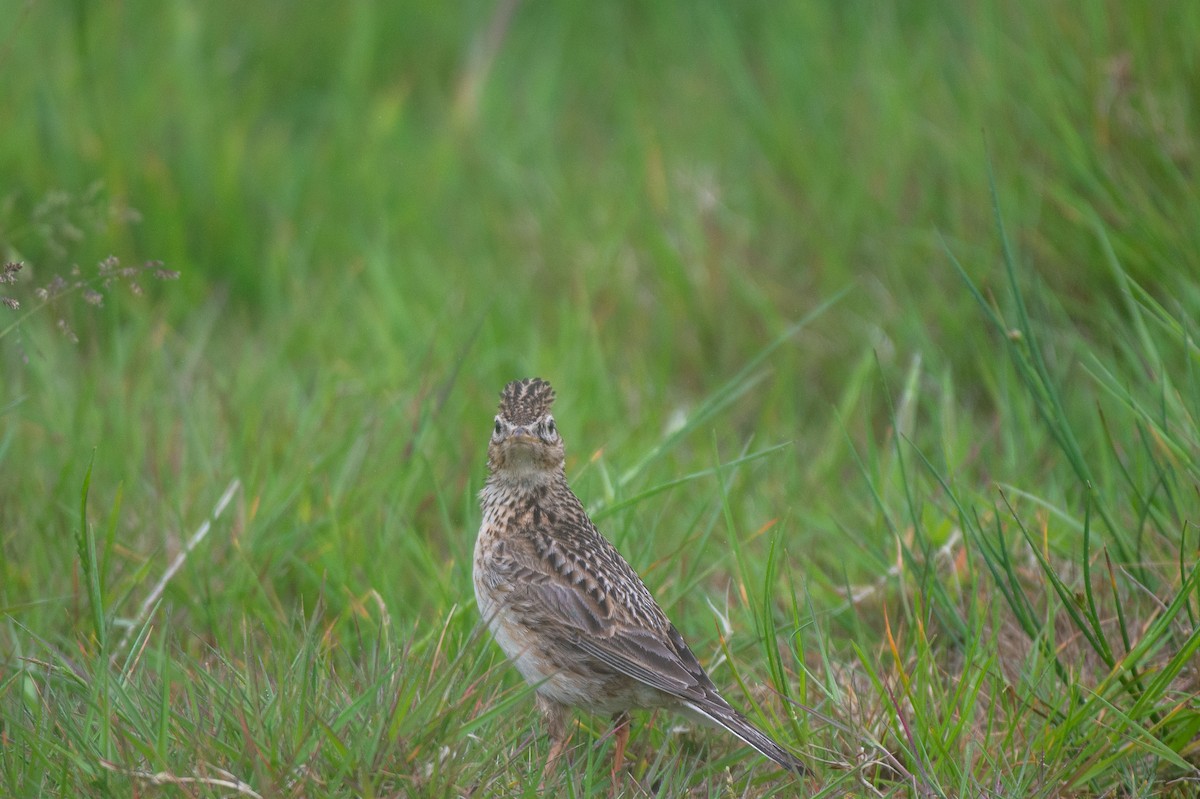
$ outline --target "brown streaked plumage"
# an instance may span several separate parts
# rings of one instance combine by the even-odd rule
[[[503,391],[488,450],[488,477],[480,496],[483,516],[474,555],[474,583],[479,610],[499,645],[536,692],[537,705],[547,721],[551,745],[545,769],[550,771],[565,745],[569,707],[613,715],[617,731],[613,773],[620,769],[628,733],[630,708],[667,707],[718,724],[779,765],[799,775],[806,772],[804,765],[727,703],[631,566],[596,528],[565,480],[563,444],[550,411],[556,395],[548,382],[533,378],[510,382]]]

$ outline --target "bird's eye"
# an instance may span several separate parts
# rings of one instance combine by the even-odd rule
[[[502,433],[502,425],[500,420],[496,418],[494,426],[494,434],[498,436]]]
[[[553,436],[556,434],[556,426],[555,421],[551,418],[547,423],[546,428],[548,435]]]

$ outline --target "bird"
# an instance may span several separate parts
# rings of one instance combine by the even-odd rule
[[[553,772],[568,740],[567,725],[572,708],[613,716],[614,750],[611,774],[615,785],[623,765],[632,709],[666,708],[720,726],[781,767],[798,776],[809,772],[803,762],[733,708],[723,697],[699,661],[630,564],[597,528],[566,480],[564,444],[551,411],[556,395],[551,385],[539,377],[511,381],[503,388],[487,451],[487,478],[479,495],[482,517],[474,551],[473,578],[478,609],[495,642],[534,690],[536,707],[544,718],[550,745],[541,780]]]

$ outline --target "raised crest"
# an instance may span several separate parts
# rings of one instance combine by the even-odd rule
[[[519,425],[530,424],[547,413],[555,400],[556,394],[550,384],[540,378],[527,378],[509,382],[502,391],[498,414],[511,423]]]

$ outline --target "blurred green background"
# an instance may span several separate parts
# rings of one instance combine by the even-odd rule
[[[1200,305],[1200,5],[1125,2],[685,3],[373,3],[0,0],[0,249],[24,269],[0,294],[21,300],[21,311],[0,307],[0,643],[9,677],[0,696],[29,695],[15,664],[77,649],[101,665],[139,605],[232,480],[241,481],[235,505],[162,593],[164,661],[190,675],[208,651],[226,653],[257,637],[285,654],[310,639],[302,619],[321,606],[337,639],[376,615],[372,591],[414,640],[453,621],[465,641],[472,624],[469,570],[487,437],[497,393],[508,379],[538,374],[556,384],[572,484],[681,624],[712,638],[707,595],[733,594],[735,627],[754,629],[763,594],[804,617],[815,607],[822,644],[849,657],[883,642],[879,616],[842,603],[844,588],[893,578],[898,549],[961,545],[959,509],[996,503],[996,484],[1016,487],[1063,559],[1077,558],[1089,482],[1064,465],[1062,440],[1005,352],[1021,335],[1001,336],[952,262],[1007,319],[1015,318],[1009,275],[1023,294],[1064,419],[1084,420],[1079,455],[1107,485],[1135,484],[1146,426],[1116,418],[1104,386],[1193,401],[1157,382],[1166,371],[1191,380],[1195,345],[1138,349],[1160,334],[1178,345]],[[1184,549],[1195,464],[1193,416],[1162,414],[1182,504],[1160,518],[1167,561]],[[141,272],[100,286],[96,264],[112,254],[127,268],[157,259],[181,278],[164,284]],[[79,286],[43,305],[34,291],[58,274],[102,292],[103,308],[91,307]],[[92,462],[88,510],[101,561],[79,554],[80,491]],[[1130,297],[1166,310],[1148,334]],[[1114,491],[1131,507],[1149,508],[1162,494]],[[898,439],[922,453],[908,467],[890,452]],[[28,765],[8,788],[47,787]],[[1007,227],[1013,256],[1004,259],[997,218]],[[734,460],[785,444],[740,466]],[[484,642],[463,648],[491,659]]]

